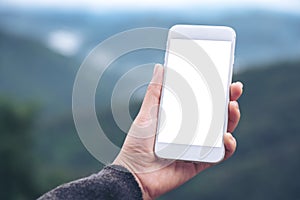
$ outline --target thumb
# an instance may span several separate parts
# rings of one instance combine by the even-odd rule
[[[163,76],[163,66],[160,64],[156,64],[154,70],[152,79],[149,85],[148,86],[141,108],[137,117],[136,118],[135,122],[141,126],[146,125],[146,127],[150,123],[152,122],[153,118],[156,119],[157,117],[160,99],[162,86]]]

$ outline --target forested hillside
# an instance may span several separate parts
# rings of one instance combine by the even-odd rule
[[[31,199],[61,183],[96,172],[102,166],[86,150],[80,141],[74,126],[71,110],[71,98],[72,86],[78,65],[75,61],[55,53],[41,45],[30,40],[24,40],[14,36],[0,33],[0,132],[1,177],[0,182],[1,188],[0,199]],[[234,79],[244,82],[244,94],[240,101],[242,117],[238,128],[235,132],[238,142],[237,153],[229,160],[204,172],[183,186],[161,197],[161,199],[268,199],[300,199],[299,187],[300,151],[300,125],[299,121],[300,105],[300,84],[299,80],[300,68],[300,61],[291,61],[272,64],[253,69],[249,66],[247,71],[234,75]],[[124,136],[111,120],[105,120],[105,127],[112,133],[109,137],[114,141],[120,142]],[[130,108],[136,113],[142,100],[141,98]],[[98,113],[104,113],[109,112],[108,108],[98,107]],[[4,190],[5,186],[12,189]],[[8,182],[11,178],[16,181]]]

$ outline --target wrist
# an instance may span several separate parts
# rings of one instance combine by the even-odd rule
[[[116,165],[118,165],[123,167],[127,169],[134,177],[136,182],[137,182],[142,193],[143,199],[146,200],[152,200],[152,199],[149,194],[147,187],[144,186],[141,181],[139,176],[135,173],[134,169],[125,162],[118,158],[111,164]]]

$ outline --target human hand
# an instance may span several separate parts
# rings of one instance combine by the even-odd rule
[[[163,75],[163,67],[160,65],[156,65],[154,70],[153,77],[149,85],[142,105],[139,113],[133,123],[126,138],[120,153],[113,163],[113,164],[122,165],[132,172],[141,187],[144,199],[153,199],[179,186],[210,166],[215,165],[210,163],[194,162],[174,161],[158,158],[154,153],[154,145],[157,122],[158,111],[162,85]],[[235,152],[236,146],[236,141],[232,134],[238,123],[240,118],[239,106],[237,102],[242,93],[242,82],[232,83],[230,89],[230,100],[228,108],[228,133],[224,134],[225,156],[223,160],[227,159]]]

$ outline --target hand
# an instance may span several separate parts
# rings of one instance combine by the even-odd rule
[[[133,123],[126,138],[123,146],[118,156],[115,160],[113,164],[122,165],[132,172],[139,184],[142,190],[144,199],[153,199],[179,186],[210,166],[215,165],[210,163],[200,163],[167,160],[156,157],[153,151],[155,138],[158,111],[162,85],[163,75],[163,67],[160,65],[156,65],[154,70],[153,77],[149,86],[139,113]],[[224,134],[225,155],[224,160],[230,157],[235,151],[236,147],[236,141],[232,134],[238,123],[240,118],[240,113],[237,101],[242,93],[242,82],[232,83],[230,89],[230,101],[228,109],[229,114],[228,127],[228,133]]]

